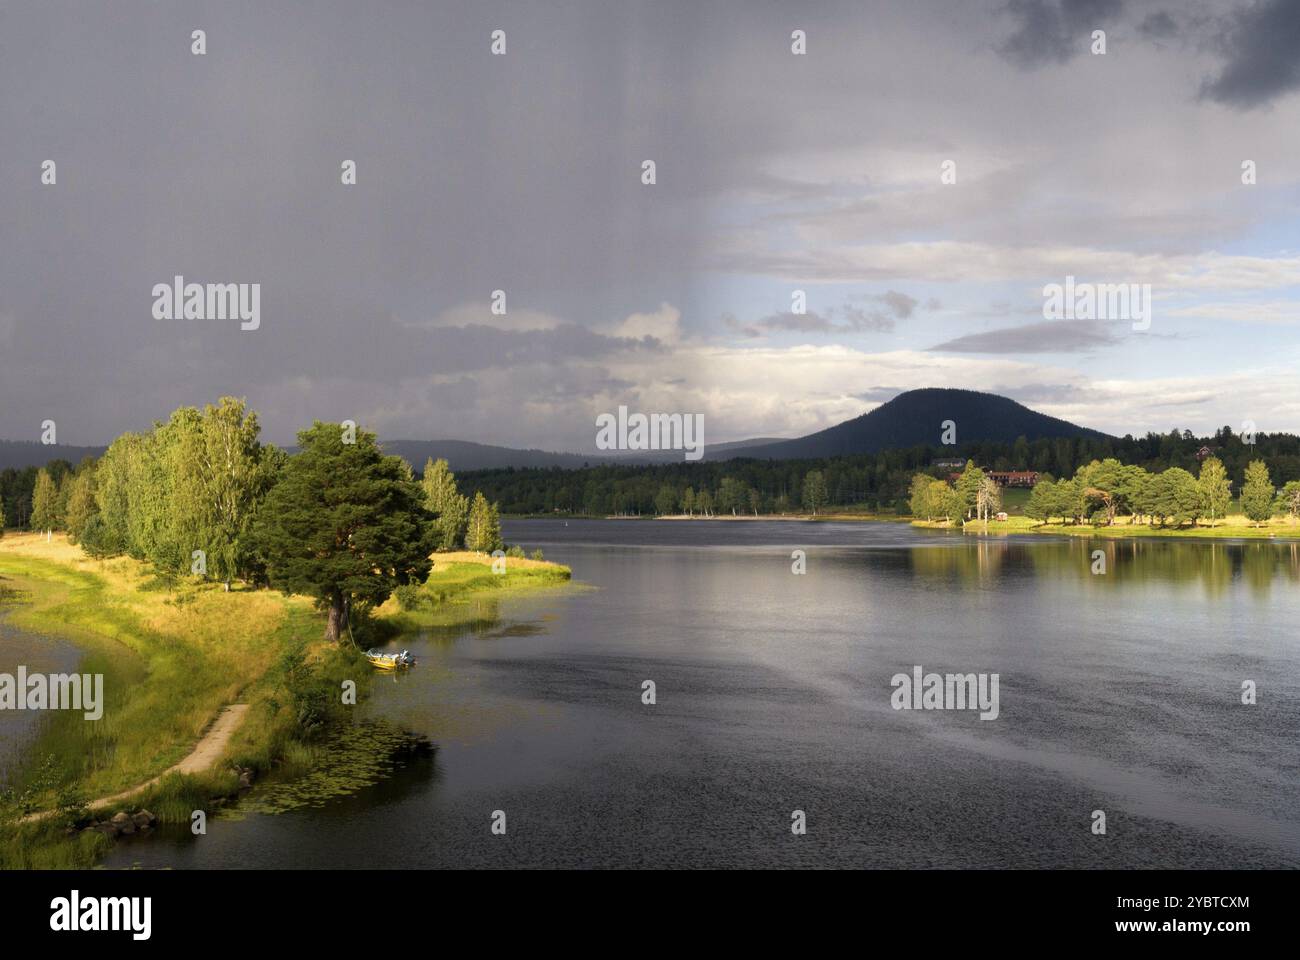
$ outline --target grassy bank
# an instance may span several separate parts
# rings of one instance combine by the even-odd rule
[[[0,540],[0,588],[21,601],[6,608],[10,625],[36,635],[66,638],[84,653],[76,672],[104,674],[105,705],[100,720],[87,721],[80,711],[49,711],[22,766],[10,774],[6,802],[0,813],[0,868],[78,867],[93,863],[112,842],[94,831],[66,834],[67,823],[85,818],[87,801],[139,785],[159,775],[186,756],[227,703],[248,703],[249,711],[220,760],[203,775],[172,775],[128,801],[131,809],[147,808],[165,822],[188,822],[191,812],[239,792],[235,766],[284,776],[310,769],[325,748],[319,735],[349,714],[339,695],[343,679],[355,679],[361,689],[372,672],[357,649],[323,643],[323,621],[309,599],[237,586],[231,592],[193,577],[160,578],[147,565],[131,559],[92,560],[64,539],[10,533]],[[509,557],[505,576],[492,573],[491,558],[473,553],[436,556],[434,574],[418,590],[419,610],[407,611],[390,599],[369,624],[371,634],[394,633],[476,595],[568,581],[568,567]],[[17,822],[24,814],[55,809],[60,814],[38,822]],[[357,642],[369,639],[362,627]]]
[[[434,554],[433,569],[423,585],[401,589],[375,612],[387,628],[400,632],[434,624],[449,625],[468,623],[475,618],[469,607],[474,601],[488,596],[495,598],[544,587],[553,587],[571,582],[571,570],[565,565],[522,557],[501,557],[502,564],[494,570],[492,557],[479,553],[462,551]]]
[[[938,521],[913,520],[913,526],[940,529],[963,529],[966,533],[987,534],[1030,533],[1109,538],[1123,538],[1248,539],[1259,540],[1300,538],[1300,525],[1283,518],[1275,518],[1261,526],[1256,526],[1243,515],[1231,515],[1211,525],[1205,520],[1195,526],[1185,525],[1177,527],[1133,523],[1131,517],[1118,517],[1113,525],[1045,523],[1022,516],[1012,516],[1004,521],[970,521],[961,526]]]

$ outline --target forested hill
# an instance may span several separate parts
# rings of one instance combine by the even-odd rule
[[[1031,441],[1043,438],[1075,438],[1108,439],[1106,434],[1034,411],[1013,400],[997,395],[968,390],[941,388],[908,390],[866,414],[801,438],[732,450],[731,455],[768,459],[801,459],[852,455],[938,444],[945,421],[954,423],[957,443],[992,441],[1012,444],[1019,436]]]
[[[950,446],[928,445],[849,456],[782,460],[743,459],[632,466],[600,466],[579,470],[543,469],[502,469],[461,474],[468,489],[479,489],[506,514],[582,513],[591,515],[672,513],[683,509],[688,489],[693,501],[706,491],[714,508],[728,512],[783,512],[801,509],[806,476],[821,473],[829,506],[905,511],[909,484],[915,472],[926,472],[944,480],[953,469],[942,461],[972,459],[977,465],[994,470],[1026,469],[1068,478],[1083,464],[1111,457],[1155,471],[1177,466],[1196,474],[1199,469],[1198,452],[1205,446],[1224,463],[1235,492],[1251,459],[1264,459],[1276,485],[1300,478],[1300,437],[1289,434],[1257,435],[1255,445],[1247,444],[1226,427],[1211,437],[1196,437],[1189,431],[1149,434],[1144,438],[1091,436],[1028,439],[1020,436],[1009,442],[988,441]]]
[[[41,467],[53,460],[65,460],[75,465],[87,456],[98,458],[104,453],[106,447],[88,447],[61,445],[48,445],[37,442],[31,442],[0,440],[0,469],[21,469],[29,467]]]

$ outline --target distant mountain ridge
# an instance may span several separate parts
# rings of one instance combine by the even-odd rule
[[[1034,411],[1013,400],[994,394],[951,388],[924,388],[904,392],[869,413],[798,439],[731,449],[727,456],[763,459],[802,459],[831,457],[940,444],[944,421],[954,421],[957,445],[983,441],[1014,442],[1020,435],[1031,441],[1041,438],[1105,438],[1109,435]]]
[[[572,469],[609,462],[609,458],[534,449],[518,449],[459,440],[414,441],[410,440],[381,440],[380,444],[385,453],[402,457],[417,471],[422,471],[428,459],[446,459],[452,471],[465,471],[511,467],[558,467]]]
[[[50,460],[63,459],[75,465],[87,456],[98,458],[106,451],[107,447],[77,446],[53,444],[49,445],[32,441],[22,441],[0,440],[0,469],[10,468],[21,469],[45,466]]]
[[[1014,442],[1020,435],[1029,440],[1060,437],[1104,439],[1109,435],[1034,411],[1000,395],[950,388],[924,388],[903,392],[869,413],[801,438],[784,440],[767,438],[706,444],[705,459],[717,461],[739,458],[772,459],[808,459],[877,452],[885,449],[940,445],[943,421],[955,421],[957,445],[983,441]],[[679,462],[682,451],[622,451],[591,455],[505,447],[460,440],[391,440],[380,442],[385,452],[403,457],[418,472],[428,459],[445,458],[453,471],[551,467],[569,469],[612,464],[628,465]],[[33,442],[0,441],[0,468],[39,466],[59,457],[75,464],[86,456],[100,457],[106,448],[52,445]]]

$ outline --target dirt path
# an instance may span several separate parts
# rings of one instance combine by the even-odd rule
[[[89,801],[86,806],[91,809],[115,805],[157,784],[165,777],[174,773],[188,774],[201,772],[211,767],[224,752],[231,738],[242,722],[248,709],[248,704],[233,704],[225,707],[213,725],[202,737],[192,752],[180,761],[157,776],[139,785],[109,796]],[[53,815],[58,811],[44,811],[24,817],[25,821],[36,821]]]

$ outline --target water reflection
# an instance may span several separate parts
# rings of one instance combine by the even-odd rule
[[[394,773],[392,786],[219,829],[180,860],[161,843],[131,857],[158,866],[828,866],[1213,867],[1229,861],[1265,866],[1300,866],[1300,807],[1294,789],[1300,762],[1300,650],[1292,639],[1300,607],[1300,544],[974,537],[881,524],[533,522],[507,522],[505,537],[564,562],[597,590],[476,601],[467,625],[433,624],[399,640],[421,661],[409,674],[380,681],[365,711],[438,744],[436,761]],[[966,713],[891,710],[889,677],[916,664],[935,670],[996,671],[1001,675],[1001,716],[988,724]],[[1099,846],[1087,830],[1088,813],[1106,808],[1114,840]],[[808,810],[810,834],[790,843],[789,811]],[[1238,700],[1243,678],[1259,679],[1264,696],[1249,709]],[[491,836],[487,816],[496,808],[509,812],[510,837]],[[807,574],[791,573],[793,549],[807,550]],[[640,700],[646,678],[658,685],[654,707]],[[1099,550],[1107,573],[1091,573]]]

